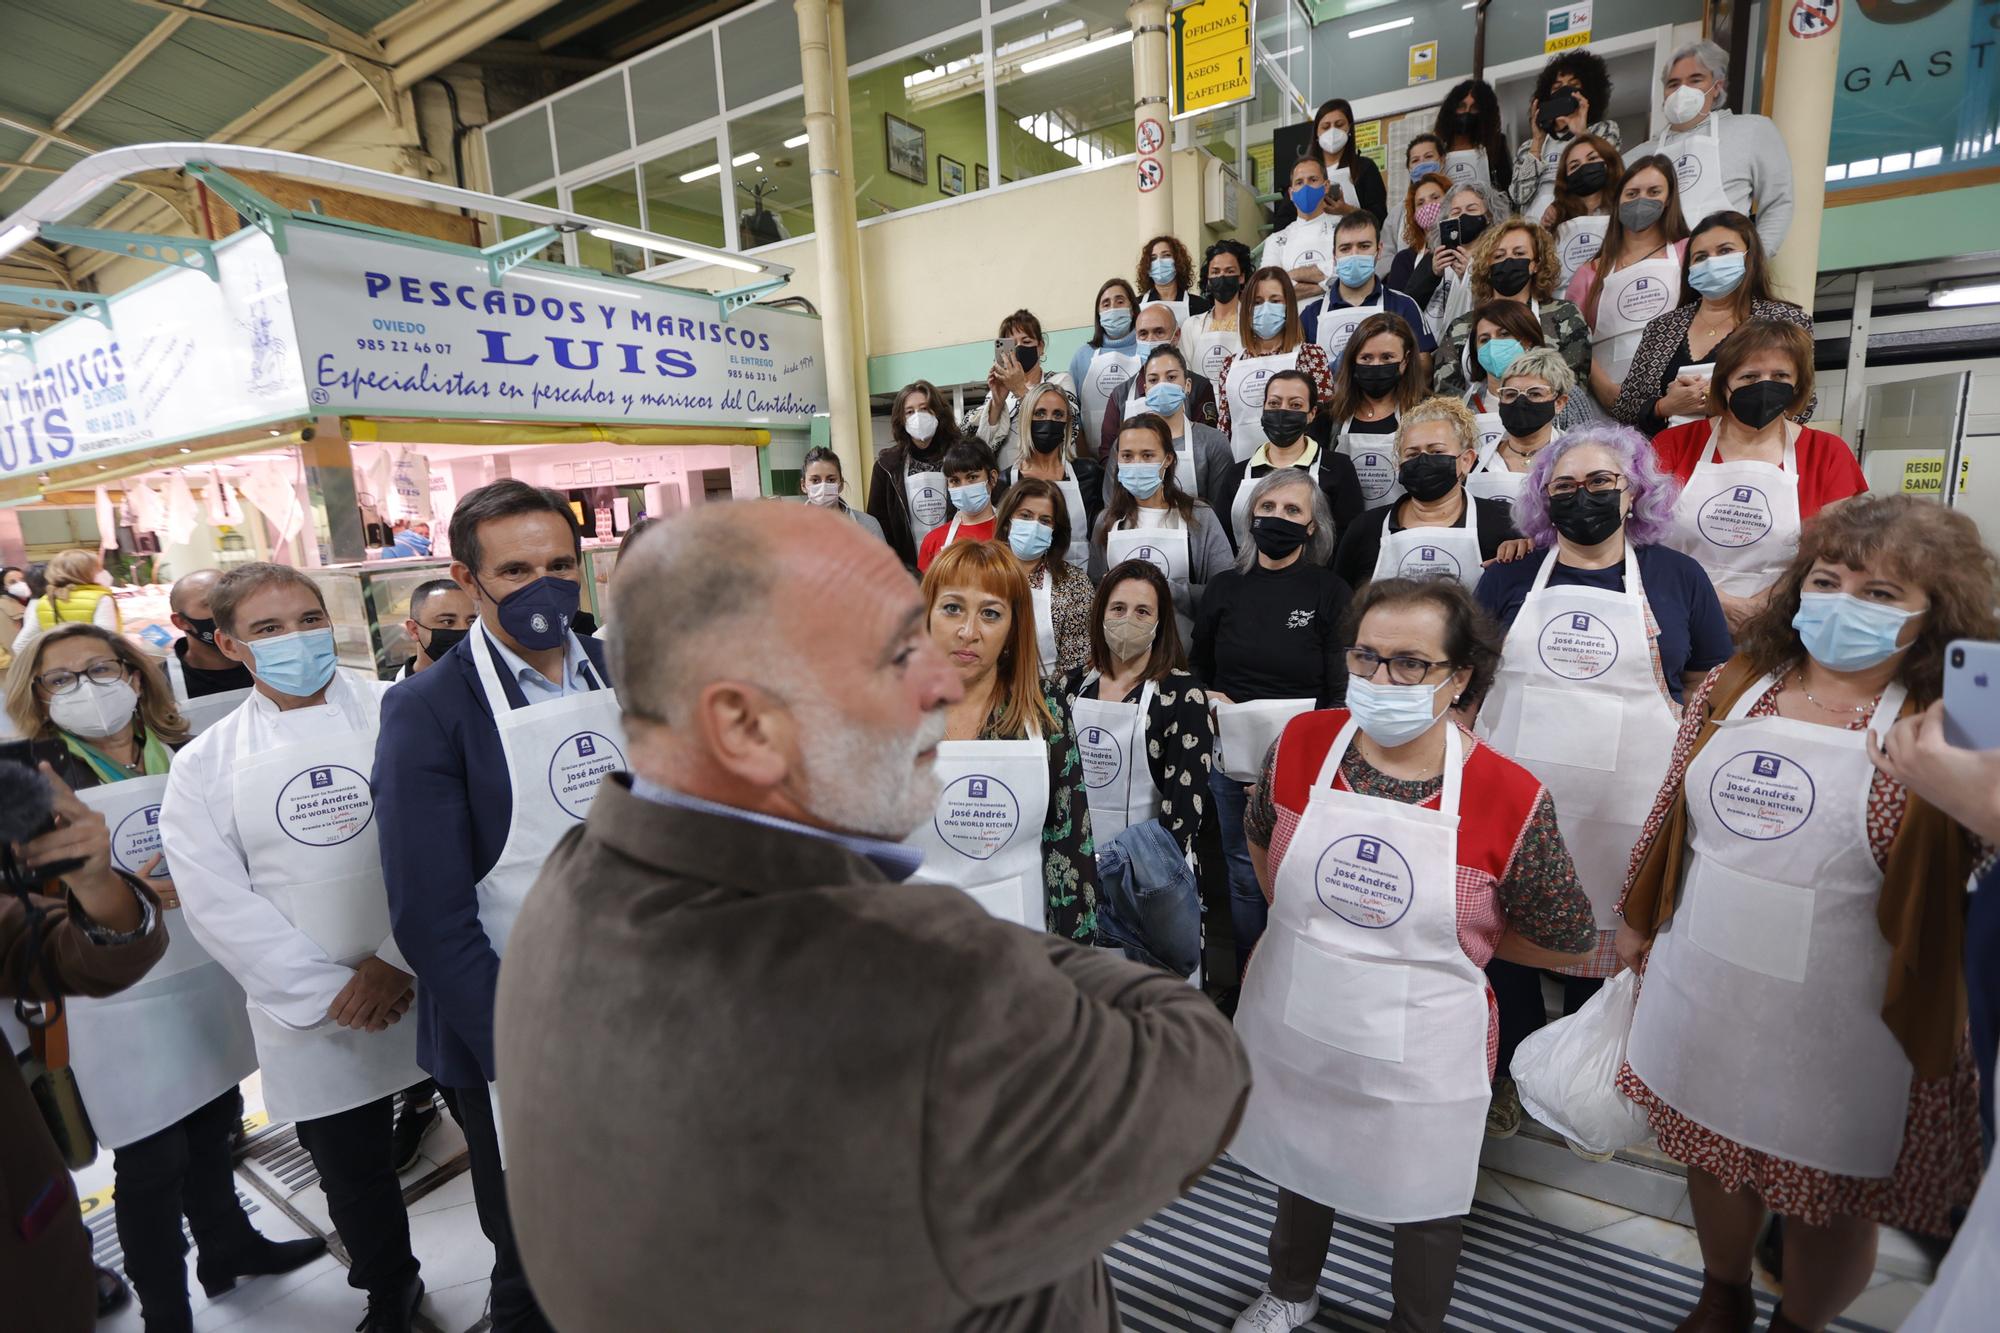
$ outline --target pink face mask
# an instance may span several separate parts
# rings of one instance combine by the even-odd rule
[[[1434,201],[1417,206],[1414,215],[1420,228],[1429,231],[1436,225],[1442,212],[1443,205],[1442,201]]]

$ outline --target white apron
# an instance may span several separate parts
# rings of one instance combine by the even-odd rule
[[[1221,377],[1223,364],[1228,358],[1241,352],[1242,348],[1241,338],[1234,323],[1218,327],[1213,322],[1212,314],[1196,317],[1203,321],[1200,330],[1183,341],[1191,371],[1213,382]]]
[[[1115,568],[1126,560],[1138,558],[1150,561],[1165,575],[1169,583],[1183,646],[1187,645],[1192,628],[1190,534],[1176,513],[1170,510],[1166,513],[1169,525],[1111,530],[1107,534],[1106,547],[1107,569]]]
[[[1456,150],[1447,152],[1444,159],[1443,168],[1445,175],[1456,185],[1470,183],[1491,186],[1491,176],[1484,147],[1471,150]]]
[[[1366,510],[1372,510],[1394,502],[1402,496],[1395,453],[1398,434],[1394,432],[1379,434],[1352,431],[1344,426],[1337,434],[1337,450],[1351,459],[1355,468]]]
[[[1701,125],[1686,133],[1666,133],[1660,139],[1660,150],[1673,161],[1679,183],[1682,215],[1691,229],[1708,216],[1734,207],[1725,192],[1716,115],[1712,111]]]
[[[1616,931],[1619,921],[1612,911],[1621,895],[1631,853],[1668,770],[1678,730],[1678,711],[1659,673],[1652,617],[1645,599],[1635,551],[1628,540],[1623,567],[1624,591],[1550,583],[1558,552],[1549,551],[1510,629],[1494,684],[1477,722],[1482,738],[1529,769],[1548,789],[1580,883],[1591,901],[1598,931]]]
[[[1448,724],[1441,808],[1431,810],[1334,788],[1340,762],[1358,729],[1350,719],[1329,751],[1277,875],[1269,925],[1248,970],[1235,1023],[1252,1068],[1252,1091],[1229,1155],[1274,1183],[1356,1217],[1387,1224],[1464,1215],[1473,1201],[1489,1093],[1486,1055],[1488,1012],[1484,977],[1462,950],[1457,933],[1457,839],[1462,743],[1457,727]]]
[[[947,479],[941,471],[933,470],[910,472],[905,462],[904,485],[913,549],[920,547],[925,537],[943,522],[948,509],[948,492]]]
[[[1109,403],[1122,397],[1125,387],[1138,368],[1138,355],[1098,348],[1092,356],[1078,386],[1078,397],[1083,410],[1083,433],[1094,454],[1100,453],[1102,446],[1102,422]]]
[[[248,687],[193,698],[189,695],[183,666],[177,654],[170,651],[165,660],[165,667],[178,710],[188,723],[191,735],[198,735],[234,711],[249,697],[253,690]]]
[[[510,825],[500,856],[476,886],[479,922],[495,953],[502,958],[520,909],[559,839],[584,819],[605,776],[626,768],[625,741],[618,701],[609,686],[517,708],[511,708],[495,667],[493,646],[482,621],[475,621],[468,645],[498,733],[510,788]],[[504,1163],[505,1151],[496,1086],[491,1100]]]
[[[1229,403],[1232,453],[1235,462],[1242,463],[1267,441],[1260,422],[1269,379],[1278,372],[1298,368],[1297,352],[1264,356],[1238,355],[1231,364],[1224,388]]]
[[[1482,447],[1478,460],[1465,482],[1467,492],[1473,496],[1513,504],[1520,492],[1527,474],[1523,472],[1517,473],[1510,470],[1501,454],[1501,441],[1495,441],[1489,446]]]
[[[1290,272],[1313,266],[1330,277],[1333,271],[1333,257],[1337,217],[1329,213],[1313,219],[1297,218],[1276,235],[1272,244],[1267,245],[1262,264],[1281,267]],[[1247,293],[1238,299],[1247,299]]]
[[[1883,875],[1868,846],[1867,813],[1873,770],[1863,733],[1775,717],[1745,717],[1776,677],[1769,676],[1746,691],[1688,767],[1685,782],[1690,833],[1683,887],[1672,917],[1655,938],[1641,989],[1627,1053],[1634,1072],[1669,1105],[1714,1132],[1756,1150],[1832,1173],[1875,1179],[1891,1175],[1902,1144],[1913,1067],[1880,1015],[1892,953],[1876,917]],[[1869,727],[1881,736],[1898,713],[1906,691],[1893,684],[1880,701]]]
[[[165,1129],[246,1079],[258,1065],[243,991],[231,975],[202,949],[178,908],[161,913],[169,941],[165,954],[142,979],[116,995],[99,998],[73,996],[64,1001],[72,1064],[94,1131],[106,1147],[120,1148]],[[78,799],[104,815],[111,831],[113,865],[137,877],[160,850],[157,814],[168,777],[157,774],[77,790]]]
[[[1247,784],[1259,781],[1268,750],[1292,719],[1315,709],[1316,699],[1272,699],[1214,704],[1217,738],[1217,764],[1226,775]]]
[[[1718,590],[1738,596],[1753,595],[1775,581],[1795,553],[1801,526],[1795,441],[1787,440],[1782,467],[1752,460],[1725,463],[1717,461],[1719,450],[1711,441],[1676,501],[1668,543],[1699,561]]]
[[[1077,733],[1094,841],[1100,850],[1125,829],[1161,817],[1163,800],[1152,776],[1146,740],[1146,719],[1157,688],[1150,679],[1143,687],[1137,704],[1078,696],[1071,706]],[[1092,670],[1083,681],[1085,688],[1101,678]]]
[[[1330,363],[1337,367],[1346,346],[1358,326],[1371,316],[1382,312],[1385,307],[1382,284],[1377,278],[1375,289],[1369,300],[1357,305],[1336,307],[1332,305],[1333,295],[1324,298],[1316,327],[1316,342],[1327,351]]]
[[[352,967],[391,943],[390,914],[377,844],[378,834],[371,783],[380,694],[358,688],[352,690],[369,723],[364,729],[253,753],[250,726],[239,727],[232,786],[235,817],[251,886],[335,962]],[[273,1122],[318,1119],[371,1102],[408,1087],[425,1077],[416,1062],[417,1020],[412,1012],[380,1034],[346,1028],[327,1020],[307,1031],[290,1028],[253,1004],[248,1009],[267,1109]]]
[[[1593,363],[1603,365],[1611,382],[1622,385],[1648,322],[1673,308],[1679,295],[1681,276],[1679,260],[1671,244],[1656,255],[1604,276],[1591,337]]]
[[[1053,603],[1052,599],[1053,577],[1045,563],[1040,571],[1041,585],[1030,585],[1031,602],[1035,623],[1041,677],[1050,676],[1058,670],[1058,647],[1053,622]]]
[[[1196,464],[1194,447],[1191,434],[1184,426],[1183,432],[1175,437],[1173,443],[1175,458],[1175,480],[1183,492],[1196,498],[1202,498],[1200,470]],[[1071,561],[1081,569],[1087,563],[1083,558]]]
[[[1453,576],[1469,588],[1475,587],[1483,571],[1476,517],[1476,503],[1468,493],[1462,523],[1449,527],[1414,527],[1391,532],[1385,527],[1378,558],[1372,574],[1373,579]]]
[[[1557,229],[1556,244],[1560,273],[1557,291],[1565,290],[1581,266],[1598,257],[1608,228],[1609,218],[1605,214],[1573,218],[1565,222]]]
[[[942,789],[932,820],[912,833],[905,843],[924,852],[923,862],[912,881],[962,889],[992,915],[1039,932],[1047,929],[1042,840],[1050,792],[1047,745],[1036,730],[1027,739],[1011,741],[945,741],[938,746],[936,773]]]
[[[1073,467],[1065,460],[1062,479],[1057,484],[1063,496],[1068,518],[1071,540],[1067,551],[1055,554],[1079,568],[1085,568],[1089,553],[1090,525],[1079,483],[1076,479]],[[1017,465],[1006,479],[1010,485],[1024,474]],[[995,539],[1006,541],[1007,534],[996,530]],[[953,539],[947,536],[946,545]],[[951,532],[955,535],[956,522]]]

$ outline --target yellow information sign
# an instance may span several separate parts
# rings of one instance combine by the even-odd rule
[[[1593,0],[1572,0],[1572,2],[1549,9],[1546,16],[1544,50],[1548,54],[1588,45],[1591,35]]]
[[[1413,86],[1419,84],[1435,81],[1436,77],[1438,45],[1436,39],[1411,45],[1408,49],[1408,84]]]
[[[1249,0],[1197,0],[1172,14],[1171,31],[1174,73],[1172,115],[1177,119],[1250,100],[1255,94],[1255,69],[1252,54],[1251,6]]]
[[[1944,456],[1926,456],[1904,460],[1901,489],[1903,493],[1936,496],[1942,496],[1946,462]],[[1967,493],[1970,459],[1961,459],[1961,468],[1956,492],[1961,495]]]

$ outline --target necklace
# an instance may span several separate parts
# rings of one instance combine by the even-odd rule
[[[1539,447],[1534,450],[1521,450],[1513,442],[1512,437],[1502,437],[1501,447],[1524,461],[1532,460],[1539,451]]]
[[[1809,703],[1825,712],[1839,715],[1856,716],[1873,712],[1878,705],[1881,697],[1880,693],[1864,704],[1852,706],[1826,703],[1817,698],[1806,688],[1804,671],[1800,670],[1797,674],[1797,681],[1800,692]]]
[[[1724,318],[1713,323],[1703,325],[1702,330],[1705,334],[1714,337],[1719,337],[1725,329],[1733,328],[1737,321],[1735,312],[1731,309]]]

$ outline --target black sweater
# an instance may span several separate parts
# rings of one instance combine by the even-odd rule
[[[1371,579],[1379,556],[1384,533],[1401,531],[1403,526],[1398,517],[1406,501],[1400,501],[1371,510],[1344,530],[1333,563],[1333,570],[1352,587],[1358,587]],[[1494,559],[1502,543],[1518,535],[1513,529],[1510,506],[1505,502],[1467,496],[1476,505],[1475,521],[1482,561]]]
[[[1331,571],[1300,559],[1281,571],[1255,565],[1248,574],[1233,569],[1212,578],[1195,620],[1191,668],[1210,689],[1236,703],[1277,698],[1314,698],[1319,708],[1342,704],[1346,686],[1343,623],[1351,593],[1349,585]]]

